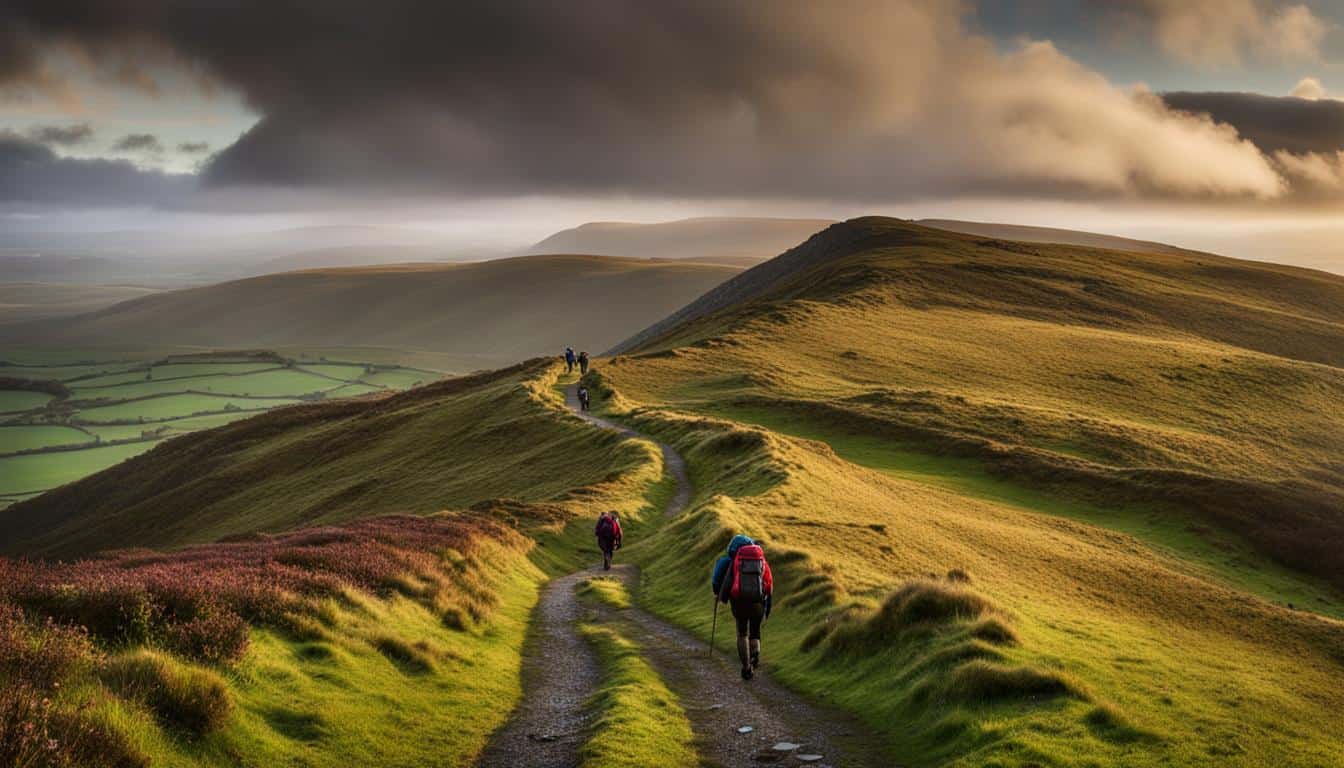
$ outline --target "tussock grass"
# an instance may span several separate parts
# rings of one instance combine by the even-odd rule
[[[222,728],[234,707],[232,697],[224,679],[212,671],[182,664],[161,653],[143,649],[112,657],[99,671],[99,677],[107,686],[122,697],[143,702],[161,723],[195,737],[200,737]]]

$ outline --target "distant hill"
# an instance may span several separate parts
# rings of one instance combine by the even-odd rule
[[[289,272],[157,294],[95,312],[53,322],[13,326],[0,333],[0,339],[45,344],[137,344],[159,346],[229,347],[373,346],[458,355],[465,370],[496,366],[542,354],[558,354],[566,345],[597,352],[708,290],[739,271],[731,267],[593,256],[537,256],[464,264],[411,264]]]
[[[916,222],[922,226],[966,234],[1023,242],[1052,243],[1124,251],[1173,254],[1189,253],[1189,250],[1166,244],[1095,233],[1065,229],[943,219],[923,219]]]
[[[118,303],[157,292],[154,288],[130,285],[94,285],[64,282],[0,282],[0,323],[6,323],[69,316],[96,310]]]
[[[529,248],[527,252],[532,254],[573,253],[684,260],[740,266],[750,266],[772,258],[832,223],[823,219],[727,218],[694,218],[676,221],[647,224],[616,222],[593,222],[556,233]]]

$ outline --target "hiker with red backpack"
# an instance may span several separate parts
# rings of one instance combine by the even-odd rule
[[[717,601],[729,604],[736,624],[737,650],[742,667],[741,673],[743,680],[751,680],[760,662],[762,622],[769,616],[772,604],[773,584],[771,571],[761,546],[748,536],[738,534],[730,541],[726,554],[717,559],[713,571],[711,585]]]
[[[603,554],[603,570],[610,570],[614,550],[620,548],[622,540],[622,535],[617,512],[613,511],[601,513],[595,528],[595,533],[598,545]]]

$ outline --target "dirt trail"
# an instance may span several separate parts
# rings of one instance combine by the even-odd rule
[[[618,625],[623,633],[640,644],[647,660],[679,698],[692,724],[701,765],[729,768],[767,765],[864,766],[891,765],[878,757],[881,749],[853,717],[817,707],[769,679],[769,640],[767,631],[762,673],[749,683],[740,680],[732,637],[732,617],[722,608],[719,650],[711,659],[707,645],[687,632],[637,608],[616,610],[580,607],[573,590],[585,579],[603,573],[596,566],[552,581],[533,615],[524,657],[524,697],[506,725],[496,733],[478,764],[482,768],[513,766],[577,767],[577,750],[585,738],[585,700],[594,691],[600,672],[591,650],[577,634],[575,621],[585,616]],[[686,510],[692,491],[683,458],[670,446],[659,442],[667,468],[677,480],[677,489],[665,512],[671,517]],[[579,410],[575,385],[566,390],[566,401],[571,410],[594,425],[632,437],[645,437],[637,432]],[[632,594],[637,594],[639,571],[630,565],[617,565],[612,574],[623,580]],[[776,751],[772,746],[783,741],[798,745],[794,750]],[[803,755],[822,755],[815,763],[799,760]]]

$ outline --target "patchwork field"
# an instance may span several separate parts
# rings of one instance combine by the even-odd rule
[[[134,351],[67,350],[63,356],[57,350],[24,348],[9,351],[10,358],[0,368],[0,505],[85,477],[147,450],[166,438],[220,425],[280,406],[394,392],[437,379],[441,373],[386,363],[325,361],[325,355],[282,356],[272,352],[215,353],[136,358]]]

